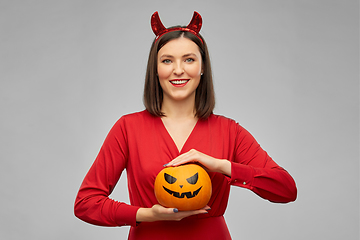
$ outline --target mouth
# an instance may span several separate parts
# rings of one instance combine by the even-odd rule
[[[173,79],[175,80],[170,80],[170,82],[173,86],[178,87],[182,87],[186,85],[189,81],[189,79]]]
[[[198,194],[202,187],[201,187],[192,193],[190,191],[188,192],[184,192],[180,194],[181,193],[170,190],[163,186],[164,190],[168,192],[171,196],[172,195],[177,198],[184,198],[186,196],[187,199],[192,198],[196,196]]]

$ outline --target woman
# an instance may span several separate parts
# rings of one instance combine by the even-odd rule
[[[192,20],[187,27],[175,27],[167,29],[161,23],[156,11],[152,17],[152,28],[156,36],[151,48],[148,62],[144,93],[144,102],[146,110],[124,116],[118,120],[110,131],[94,163],[82,183],[75,202],[75,215],[86,222],[103,226],[118,226],[131,225],[128,239],[194,239],[199,236],[203,239],[231,239],[223,215],[226,209],[231,184],[249,189],[263,198],[273,202],[285,203],[296,200],[297,191],[295,183],[291,176],[273,161],[248,132],[233,120],[212,113],[215,103],[209,55],[205,41],[199,33],[202,23],[200,15],[195,12]],[[155,177],[165,167],[182,165],[191,162],[198,163],[208,171],[212,182],[212,196],[206,208],[193,211],[179,211],[173,208],[164,208],[157,203],[153,190]],[[131,205],[113,200],[108,197],[111,193],[124,169],[126,169]]]

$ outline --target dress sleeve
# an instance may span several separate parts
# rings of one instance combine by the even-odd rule
[[[295,182],[288,172],[273,161],[271,157],[262,149],[258,143],[250,133],[239,125],[236,123],[236,133],[237,131],[236,139],[234,160],[231,164],[231,173],[230,184],[249,189],[259,195],[259,196],[272,202],[281,203],[285,203],[295,201],[297,196],[297,190]]]
[[[126,139],[125,123],[123,119],[120,119],[111,129],[102,146],[99,153],[90,169],[86,175],[79,189],[75,202],[74,210],[75,216],[84,221],[93,224],[101,226],[111,226],[136,225],[136,213],[139,207],[132,206],[125,203],[113,200],[108,197],[110,195],[119,179],[126,165],[128,153],[128,149]]]

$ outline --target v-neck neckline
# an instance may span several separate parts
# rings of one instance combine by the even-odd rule
[[[200,120],[198,119],[195,124],[190,133],[186,139],[181,149],[178,148],[176,144],[176,143],[166,127],[161,117],[158,117],[159,120],[163,130],[166,134],[165,134],[170,140],[168,141],[172,142],[172,146],[174,147],[177,152],[178,155],[182,154],[184,150],[190,139],[191,139],[194,132],[199,124]]]

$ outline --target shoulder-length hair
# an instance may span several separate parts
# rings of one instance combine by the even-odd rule
[[[201,119],[207,119],[213,112],[215,105],[215,96],[213,84],[210,60],[208,49],[205,41],[201,35],[199,35],[203,42],[201,42],[199,38],[193,34],[186,31],[173,31],[165,34],[156,41],[154,40],[151,47],[149,55],[145,79],[144,92],[143,100],[146,109],[152,114],[160,117],[165,115],[161,110],[163,98],[163,91],[160,85],[157,74],[157,64],[158,52],[168,41],[175,39],[182,37],[182,36],[189,39],[198,45],[201,54],[203,71],[199,85],[196,90],[195,97],[195,116]]]

